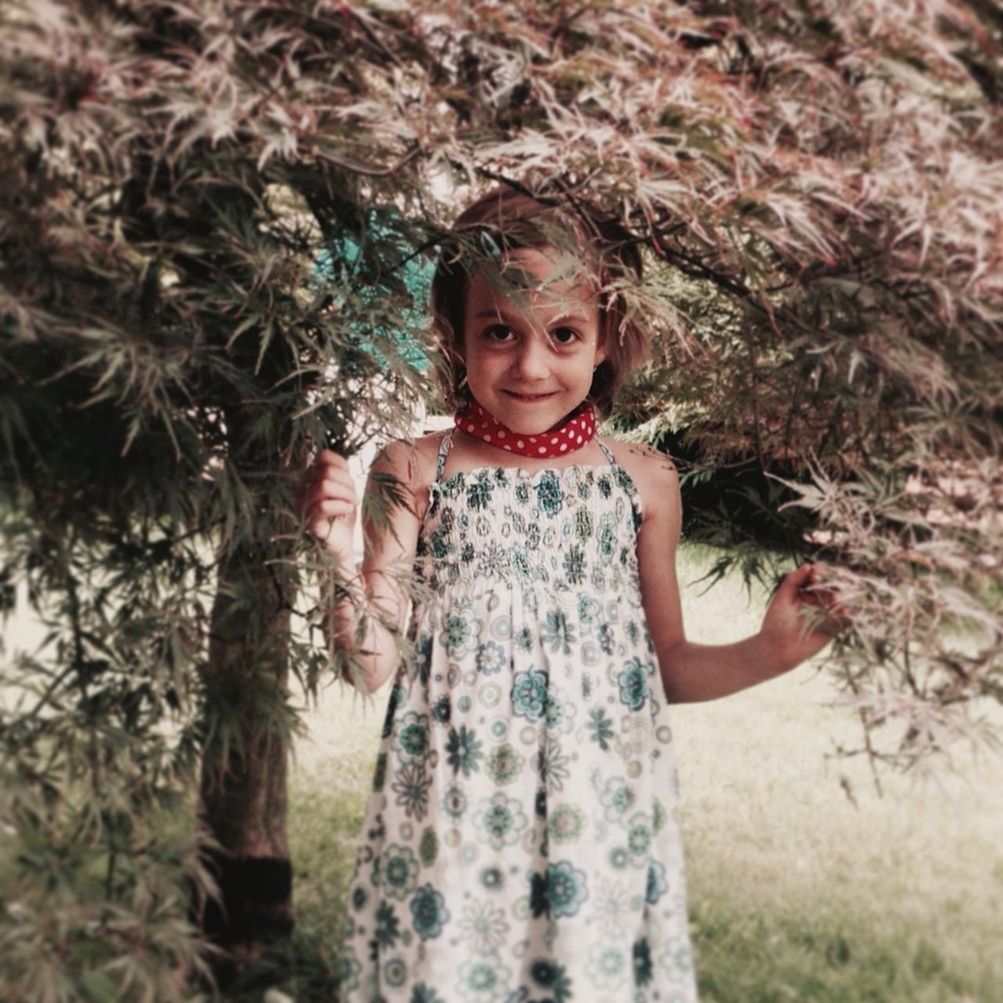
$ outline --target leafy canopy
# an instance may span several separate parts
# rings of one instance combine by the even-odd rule
[[[870,754],[909,766],[977,730],[986,700],[1000,701],[1000,338],[1003,238],[1000,19],[993,5],[961,2],[591,3],[418,0],[414,3],[90,2],[8,3],[0,16],[0,422],[5,602],[19,589],[43,624],[44,643],[10,658],[4,677],[2,810],[5,834],[4,986],[18,999],[180,998],[199,953],[183,918],[183,876],[199,876],[194,833],[174,825],[206,748],[239,744],[251,718],[286,736],[296,725],[282,686],[207,695],[208,639],[215,601],[233,616],[252,609],[271,579],[289,616],[314,625],[319,615],[292,570],[330,571],[298,541],[292,486],[311,449],[323,441],[344,448],[405,428],[426,385],[390,334],[415,324],[406,263],[431,256],[456,207],[484,186],[506,180],[570,204],[585,197],[610,207],[646,250],[651,281],[627,292],[657,335],[658,355],[618,419],[639,435],[692,448],[702,470],[752,456],[758,469],[780,473],[807,514],[783,510],[790,547],[826,557],[828,581],[854,616],[833,670],[861,717]],[[293,668],[312,686],[330,666],[321,646],[284,637]],[[272,571],[239,585],[219,572],[242,561]],[[394,239],[372,239],[374,211]]]

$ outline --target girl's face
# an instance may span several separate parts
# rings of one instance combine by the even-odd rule
[[[557,253],[550,248],[514,250],[505,257],[504,267],[517,290],[478,271],[468,281],[464,314],[462,350],[470,392],[477,402],[511,430],[526,435],[539,434],[553,427],[587,398],[595,369],[606,355],[601,343],[597,294],[583,276],[566,280]]]

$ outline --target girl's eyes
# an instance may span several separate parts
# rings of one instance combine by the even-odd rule
[[[513,328],[504,324],[494,324],[485,329],[484,335],[487,340],[496,343],[508,343],[514,336]],[[567,346],[572,344],[580,338],[578,331],[569,327],[562,326],[553,329],[550,333],[551,339],[560,346]]]
[[[509,326],[502,324],[495,324],[487,328],[484,333],[486,338],[490,341],[497,342],[505,342],[509,340],[513,332]]]
[[[575,329],[568,327],[558,327],[551,332],[551,336],[554,341],[562,345],[569,345],[579,338],[579,334]]]

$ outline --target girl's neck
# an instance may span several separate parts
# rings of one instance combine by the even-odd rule
[[[529,460],[562,460],[575,454],[587,446],[595,436],[596,420],[595,410],[590,400],[586,399],[554,426],[540,431],[517,431],[502,422],[475,401],[460,409],[455,417],[455,424],[467,437],[475,439],[499,453],[506,453]]]
[[[607,466],[609,461],[599,445],[598,435],[578,451],[558,457],[535,458],[513,454],[483,442],[457,426],[446,433],[452,435],[452,444],[446,469],[446,475],[485,467],[524,470],[532,472],[548,469],[559,469],[576,466]]]

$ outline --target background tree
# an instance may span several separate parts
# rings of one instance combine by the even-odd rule
[[[993,6],[955,2],[688,4],[441,3],[247,3],[38,3],[5,7],[0,98],[0,423],[7,593],[20,586],[48,630],[46,645],[9,665],[3,725],[5,852],[4,978],[17,998],[179,998],[199,953],[184,916],[186,879],[205,893],[208,867],[222,886],[225,910],[201,915],[217,942],[248,947],[288,929],[291,913],[285,818],[285,750],[296,720],[288,698],[291,670],[311,689],[331,662],[323,646],[291,633],[291,619],[317,620],[295,568],[331,572],[298,535],[291,493],[312,446],[325,441],[343,448],[402,427],[421,380],[386,333],[414,322],[403,263],[433,249],[454,205],[477,187],[506,180],[568,203],[592,197],[619,214],[649,253],[651,282],[627,291],[652,318],[660,354],[618,420],[657,441],[685,443],[706,466],[753,458],[757,471],[781,471],[809,514],[785,508],[778,536],[787,547],[822,554],[855,624],[839,648],[834,672],[860,710],[869,752],[908,766],[974,728],[984,697],[1000,699],[999,342],[1003,248],[999,17]],[[198,787],[203,829],[184,810]],[[381,357],[360,348],[360,330],[369,330]]]
[[[411,248],[397,211],[413,197],[398,178],[384,191],[379,166],[340,163],[325,119],[362,92],[366,61],[383,53],[349,17],[311,18],[306,7],[274,16],[267,6],[38,5],[10,13],[4,41],[7,93],[3,165],[3,482],[8,503],[6,580],[27,582],[29,600],[49,632],[42,650],[16,660],[8,678],[22,694],[5,716],[5,815],[20,833],[11,896],[23,905],[4,935],[17,999],[34,992],[78,999],[79,986],[58,987],[61,971],[86,972],[88,992],[117,996],[127,982],[161,1000],[180,993],[194,957],[179,889],[186,875],[196,876],[197,920],[218,944],[246,948],[289,931],[291,914],[286,814],[286,748],[296,720],[289,703],[290,667],[310,690],[328,661],[322,644],[292,641],[289,621],[299,602],[295,557],[302,548],[292,505],[292,492],[315,443],[351,450],[375,430],[401,430],[421,381],[388,338],[377,361],[359,346],[361,329],[373,342],[412,323],[413,303],[395,266]],[[313,115],[312,153],[290,158],[285,129]],[[38,980],[39,953],[51,952],[48,979]],[[199,787],[199,829],[189,813],[193,787]],[[206,897],[207,877],[220,887],[222,902]],[[385,209],[378,243],[370,235],[381,205]]]

